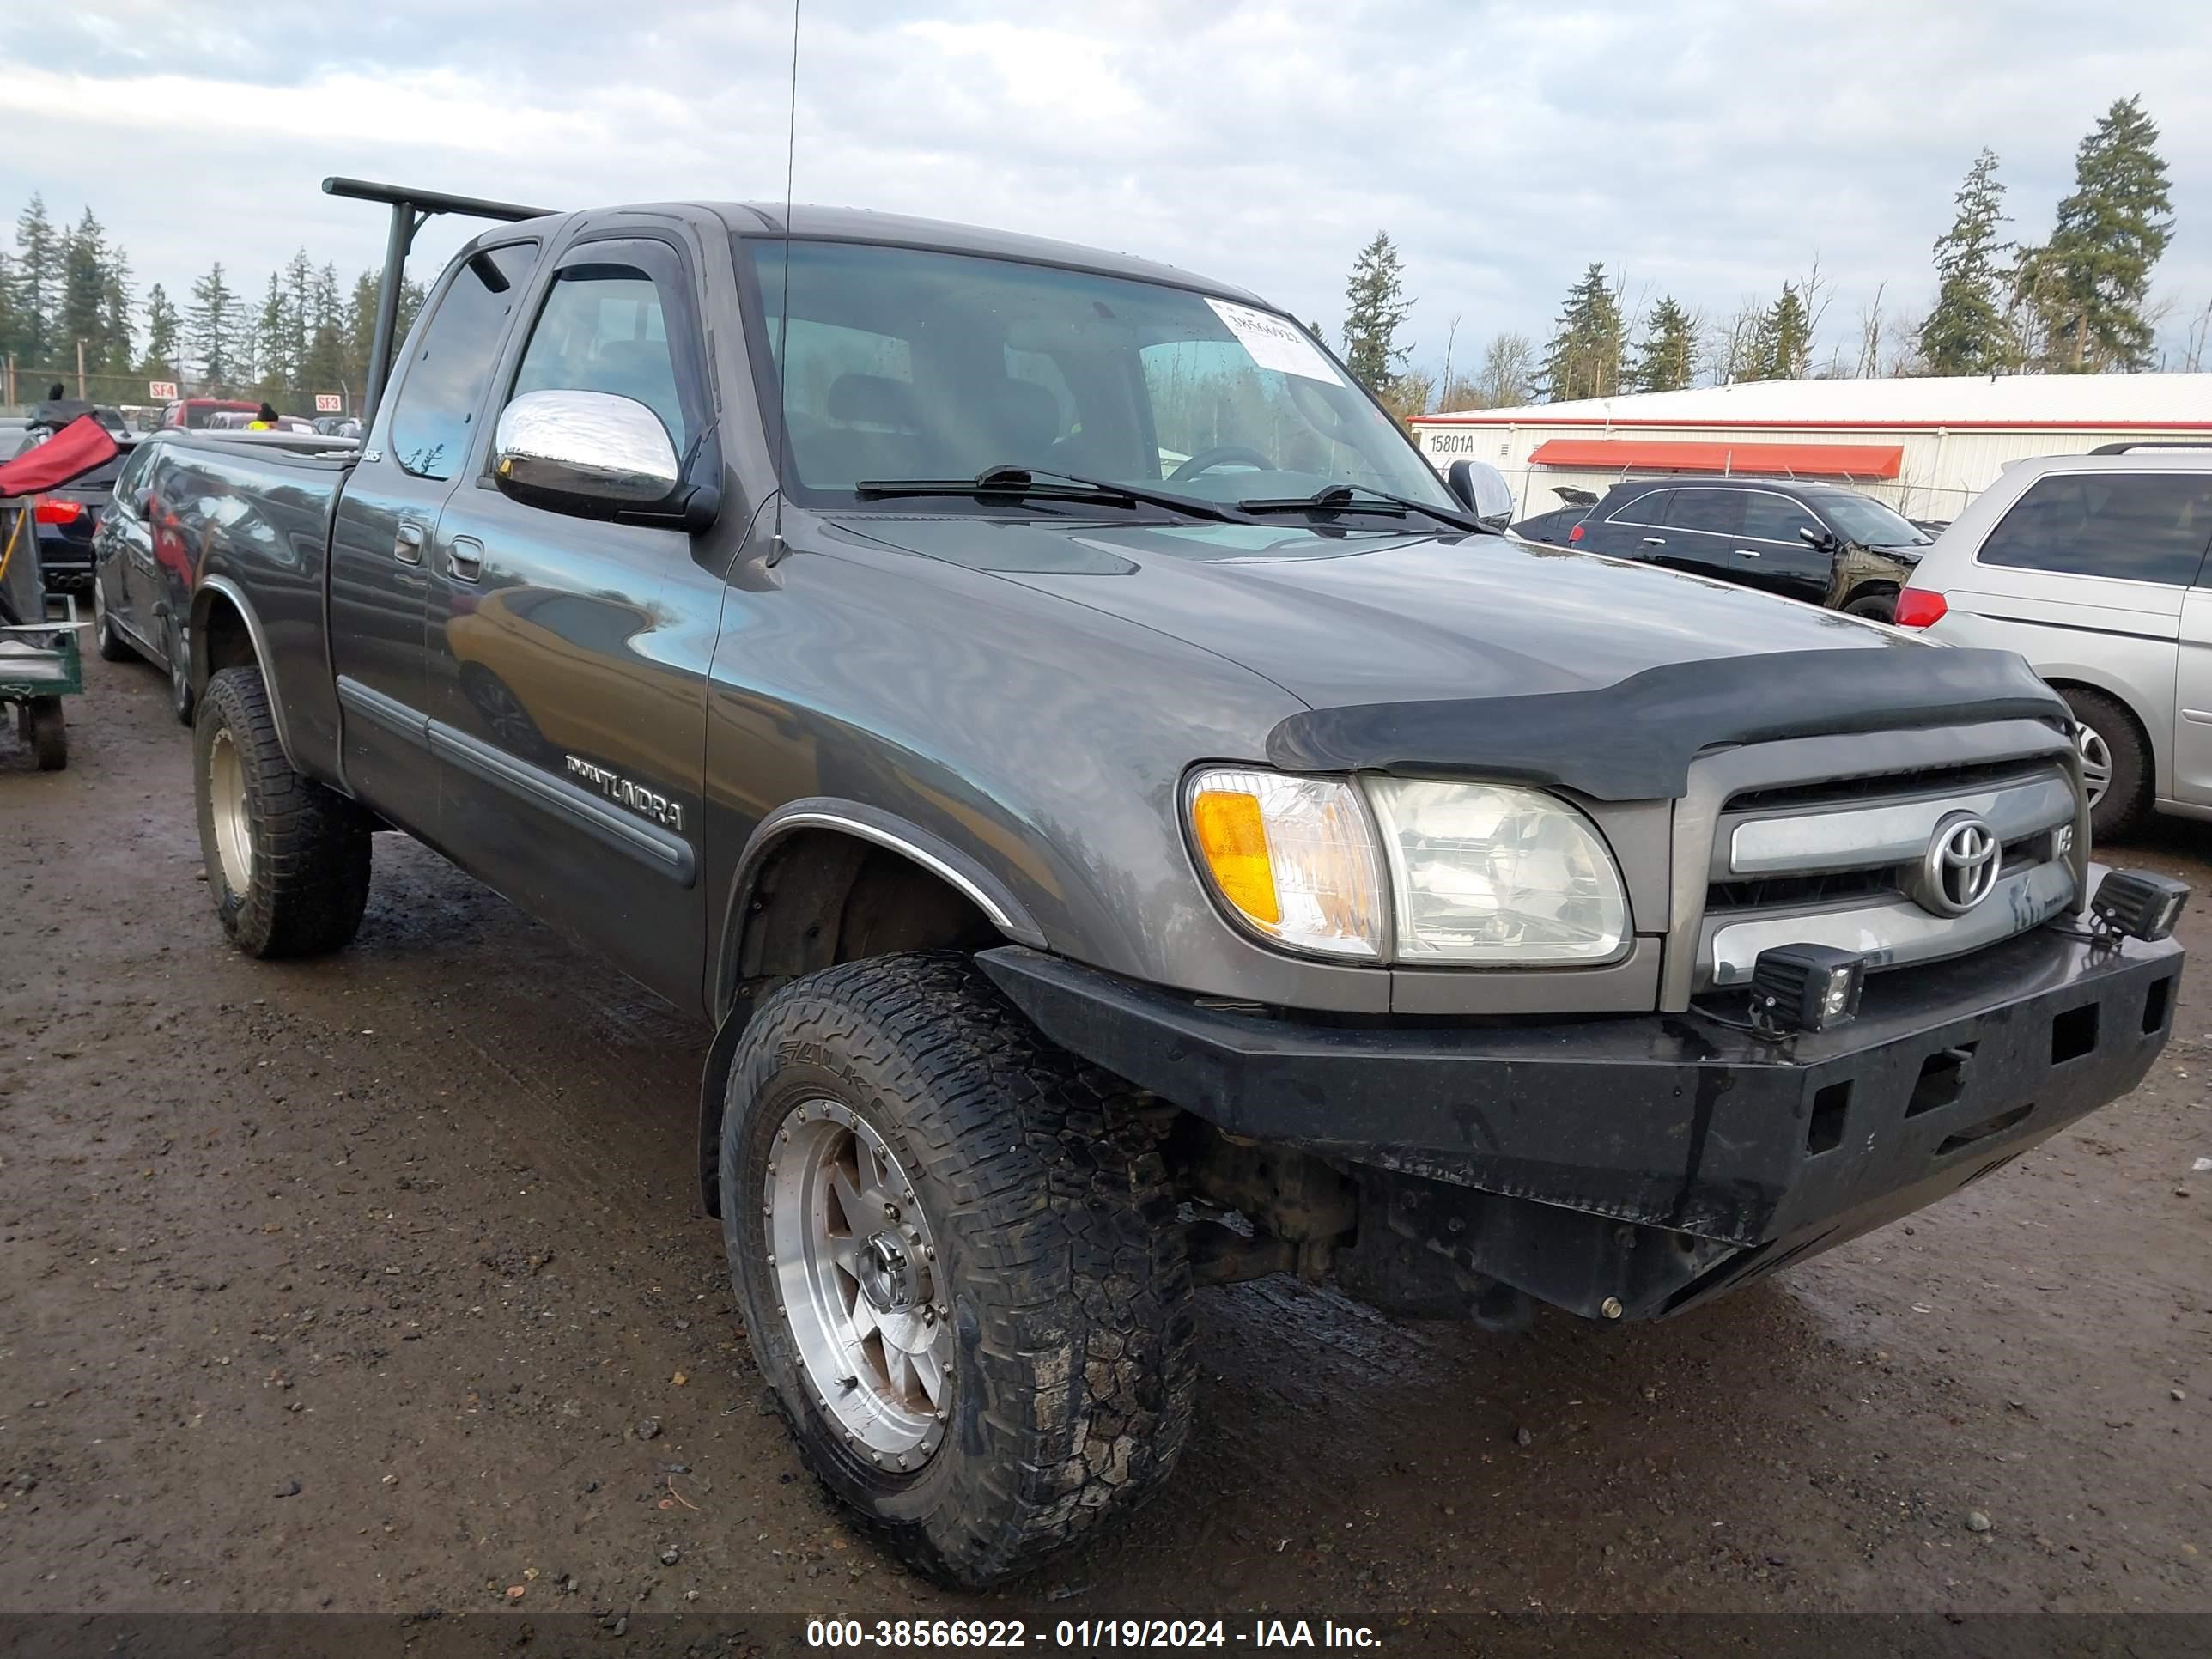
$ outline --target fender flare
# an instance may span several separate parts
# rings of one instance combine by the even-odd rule
[[[251,602],[233,579],[219,574],[204,576],[192,595],[190,609],[191,629],[188,647],[191,657],[190,670],[196,694],[204,690],[209,678],[204,623],[210,604],[207,595],[219,595],[238,611],[245,623],[254,656],[266,680],[271,659],[262,624]],[[289,763],[294,760],[283,699],[275,695],[272,687],[269,704],[280,744]]]
[[[810,797],[787,803],[762,819],[749,837],[732,882],[717,946],[710,1008],[719,1021],[702,1069],[697,1139],[701,1200],[707,1215],[720,1216],[719,1151],[730,1063],[751,1012],[741,997],[735,975],[742,921],[763,867],[775,848],[791,835],[811,829],[828,830],[874,843],[898,854],[941,879],[967,897],[1007,940],[1040,950],[1049,949],[1045,935],[1021,900],[977,860],[944,839],[889,811],[837,798]]]
[[[936,835],[884,810],[836,798],[809,797],[789,802],[763,818],[749,836],[730,889],[717,957],[713,1007],[718,1018],[730,1010],[735,1001],[734,954],[741,930],[737,926],[769,855],[788,836],[807,829],[826,829],[867,841],[899,854],[962,892],[1009,941],[1048,949],[1045,934],[1018,896],[974,857]]]

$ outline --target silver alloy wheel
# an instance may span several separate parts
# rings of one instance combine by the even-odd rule
[[[935,1239],[908,1176],[881,1136],[859,1115],[836,1102],[815,1098],[793,1108],[781,1124],[767,1170],[766,1240],[776,1295],[814,1400],[854,1449],[886,1471],[918,1470],[941,1441],[950,1406],[954,1355],[949,1294],[939,1285]]]
[[[2093,810],[2100,804],[2109,789],[2112,782],[2112,765],[2110,751],[2104,739],[2091,727],[2077,720],[2075,743],[2081,763],[2088,805]]]
[[[244,769],[232,735],[228,727],[217,727],[210,747],[208,791],[214,831],[223,877],[231,891],[243,900],[249,890],[252,867],[251,822]]]

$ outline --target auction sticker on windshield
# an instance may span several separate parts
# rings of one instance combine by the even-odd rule
[[[1336,368],[1304,334],[1284,319],[1229,301],[1208,297],[1207,303],[1259,367],[1339,386],[1344,383]]]

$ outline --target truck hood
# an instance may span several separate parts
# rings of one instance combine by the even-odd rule
[[[1679,797],[1696,755],[1717,745],[2020,718],[2063,724],[2066,708],[2014,653],[1936,647],[1887,629],[1731,585],[1507,538],[1451,533],[1405,535],[1262,525],[1109,526],[890,516],[844,520],[846,529],[1124,620],[1244,666],[1307,704],[1267,734],[1266,758],[1282,770],[1505,776],[1561,786],[1605,799]],[[1174,699],[1174,686],[1108,687],[1113,694]]]
[[[927,556],[988,570],[1012,582],[1113,615],[1237,662],[1316,707],[1409,700],[1468,699],[1594,690],[1662,665],[1794,651],[1923,652],[1920,642],[1850,619],[1727,584],[1513,538],[1480,535],[1381,534],[1268,525],[1118,526],[854,516],[843,527]]]

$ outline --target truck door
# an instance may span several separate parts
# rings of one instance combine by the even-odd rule
[[[706,932],[700,865],[707,678],[720,623],[722,581],[693,558],[692,538],[679,528],[592,520],[520,503],[499,492],[490,474],[498,413],[512,398],[542,391],[590,391],[634,398],[658,414],[683,457],[708,433],[712,403],[687,258],[673,242],[633,234],[574,244],[550,274],[503,388],[491,399],[483,441],[441,518],[429,571],[428,692],[441,776],[442,843],[451,857],[520,904],[602,949],[634,976],[685,1006],[697,1003]]]
[[[429,555],[441,511],[471,444],[492,369],[538,248],[532,240],[489,246],[449,270],[432,301],[428,322],[411,337],[409,360],[395,368],[395,384],[364,443],[362,459],[343,488],[331,538],[328,621],[342,730],[341,769],[350,790],[398,822],[436,841],[436,775],[428,748],[428,681],[424,664],[424,617],[429,590]]]

